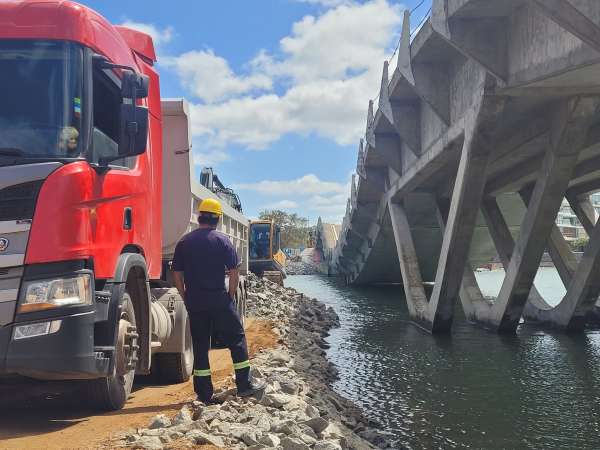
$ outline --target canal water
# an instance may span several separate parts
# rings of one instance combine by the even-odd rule
[[[553,334],[522,326],[516,336],[501,336],[468,324],[459,310],[452,334],[448,336],[430,336],[409,323],[405,299],[400,287],[357,288],[347,287],[336,279],[317,276],[289,276],[286,284],[333,307],[340,317],[341,327],[331,332],[329,358],[339,368],[340,378],[333,386],[338,392],[354,401],[397,438],[398,443],[413,449],[456,448],[493,449],[600,449],[600,331],[589,331],[580,335]],[[550,300],[557,301],[565,291],[553,269],[540,269],[535,285]],[[477,273],[483,294],[495,295],[505,274],[501,271]]]

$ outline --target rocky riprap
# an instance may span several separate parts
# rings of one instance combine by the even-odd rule
[[[321,303],[289,289],[251,275],[248,308],[248,315],[272,321],[275,334],[279,335],[281,344],[278,348],[260,351],[252,360],[253,375],[267,383],[266,391],[257,398],[240,399],[234,396],[236,390],[225,390],[217,393],[224,404],[205,406],[197,401],[187,405],[172,419],[163,415],[154,417],[148,427],[123,434],[121,445],[146,449],[179,448],[196,444],[208,444],[227,449],[327,450],[389,448],[389,436],[376,430],[376,424],[367,419],[356,406],[331,390],[330,383],[338,377],[335,367],[326,360],[325,350],[328,346],[325,339],[330,329],[339,325],[339,320],[335,312]]]
[[[287,275],[311,275],[318,274],[319,272],[316,266],[312,264],[308,263],[304,261],[293,261],[289,260],[286,262],[286,266],[285,270]]]

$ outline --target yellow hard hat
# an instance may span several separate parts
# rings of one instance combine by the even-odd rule
[[[209,213],[217,215],[222,217],[222,207],[220,202],[215,199],[209,198],[203,200],[200,204],[198,210],[199,213]]]

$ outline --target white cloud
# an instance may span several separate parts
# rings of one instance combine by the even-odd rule
[[[193,161],[194,165],[201,167],[212,167],[217,165],[220,163],[230,160],[230,155],[222,149],[206,149],[198,151],[194,151],[193,156]]]
[[[313,174],[308,174],[296,179],[279,181],[264,180],[256,183],[246,184],[237,184],[234,189],[254,191],[264,195],[281,196],[287,196],[291,195],[302,196],[347,193],[347,185],[335,182],[323,181]]]
[[[341,222],[345,212],[347,199],[350,187],[348,183],[340,183],[322,180],[313,174],[308,174],[296,179],[288,180],[265,180],[255,183],[234,185],[233,188],[241,192],[248,191],[267,197],[278,197],[282,199],[272,202],[267,201],[260,209],[295,209],[300,210],[302,215],[309,217],[313,220],[320,216],[325,220],[336,223]]]
[[[295,209],[299,206],[297,202],[290,200],[282,200],[277,202],[266,205],[266,209],[281,209],[279,210]]]
[[[290,35],[281,39],[279,53],[273,56],[262,50],[247,66],[249,73],[244,75],[235,74],[226,60],[210,51],[192,51],[168,60],[167,64],[178,73],[183,84],[189,92],[202,101],[192,106],[191,116],[194,136],[202,138],[205,148],[223,148],[232,144],[242,145],[250,149],[264,149],[289,132],[304,135],[316,134],[332,140],[341,145],[347,145],[356,141],[364,131],[368,99],[376,96],[386,51],[397,36],[401,21],[401,7],[384,0],[375,0],[364,4],[333,0],[313,1],[335,7],[317,16],[307,16],[293,25]],[[268,92],[273,86],[278,86],[277,93]]]
[[[246,76],[236,76],[225,59],[214,54],[213,49],[198,51],[190,51],[177,57],[164,57],[161,62],[165,66],[173,68],[179,76],[184,86],[191,94],[207,103],[211,103],[256,90],[270,90],[272,86],[272,81],[270,77],[264,74],[253,74]]]
[[[281,50],[286,55],[285,59],[275,66],[275,72],[289,76],[299,82],[320,79],[336,80],[349,78],[365,71],[374,70],[380,73],[382,61],[385,57],[385,51],[401,20],[399,6],[389,4],[386,0],[376,0],[365,4],[342,5],[325,13],[319,17],[307,16],[293,25],[291,34],[280,41]]]
[[[173,39],[174,33],[173,28],[169,26],[165,28],[160,28],[152,24],[132,21],[131,20],[127,20],[120,25],[122,26],[134,29],[142,32],[147,34],[151,36],[156,47],[158,47],[169,42]]]
[[[295,0],[302,3],[318,4],[327,7],[332,7],[337,6],[341,4],[348,4],[352,3],[352,0]]]

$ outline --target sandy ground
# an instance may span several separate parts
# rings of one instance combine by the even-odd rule
[[[123,410],[99,415],[67,395],[58,396],[54,398],[30,398],[18,400],[19,407],[14,406],[16,401],[3,394],[0,399],[0,449],[56,449],[111,448],[110,440],[118,433],[129,428],[144,427],[148,425],[150,419],[158,414],[174,415],[185,403],[194,397],[192,385],[188,382],[179,385],[161,386],[146,384],[139,384],[134,387],[135,391]],[[265,322],[248,320],[247,325],[247,337],[251,355],[260,349],[274,347],[277,343],[277,338],[271,331],[271,325]],[[231,382],[230,377],[232,370],[231,359],[228,350],[211,351],[211,365],[215,385],[220,386]],[[215,447],[203,446],[198,448],[208,450]]]

